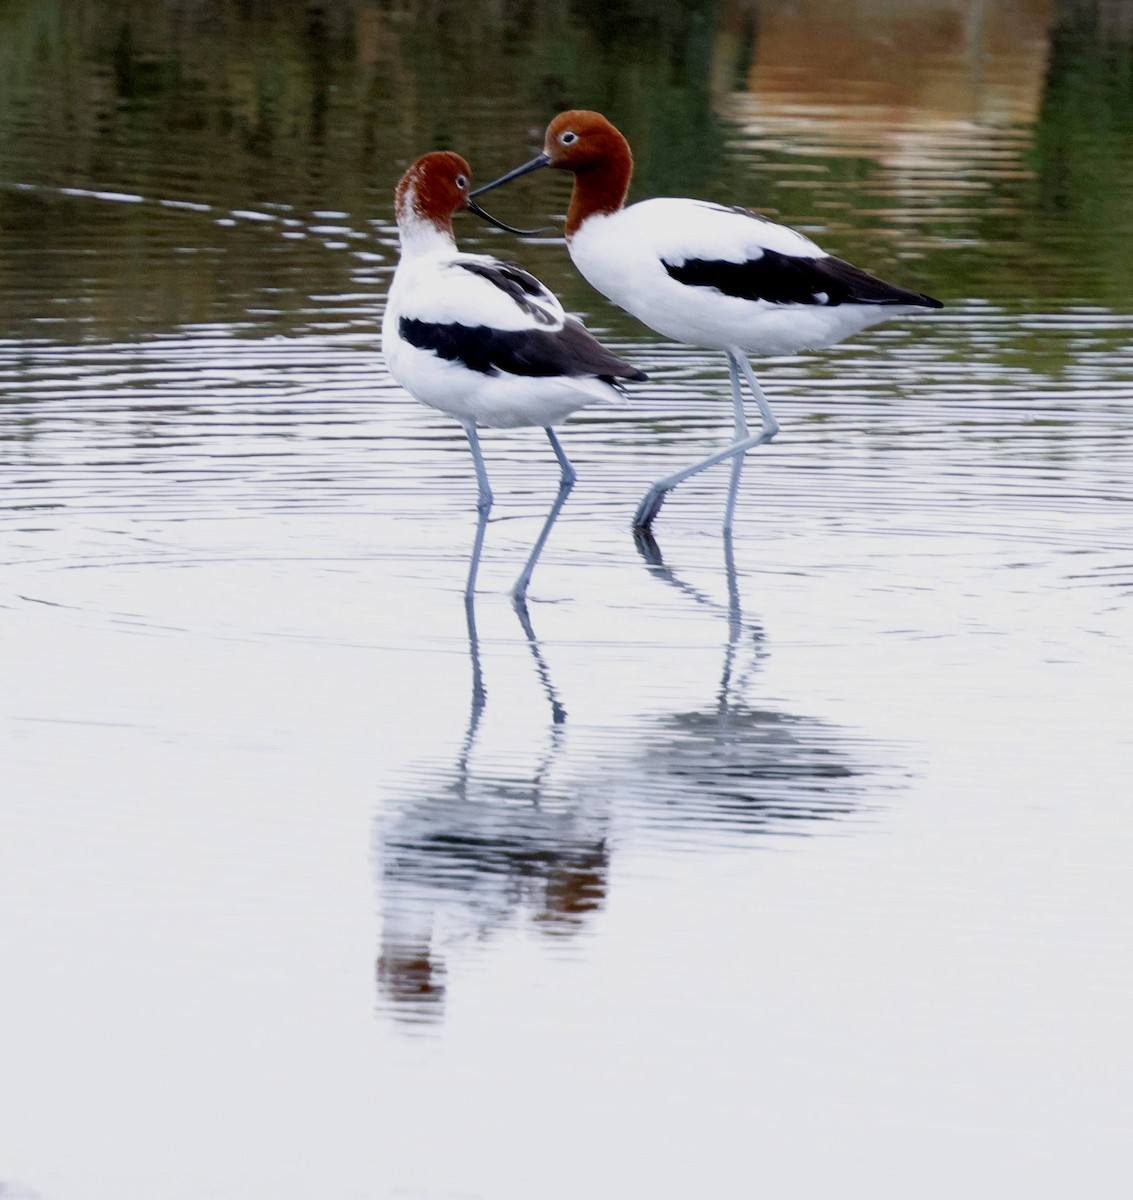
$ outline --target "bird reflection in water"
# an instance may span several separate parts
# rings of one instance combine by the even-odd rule
[[[454,768],[440,788],[403,809],[379,834],[377,853],[383,897],[381,953],[376,967],[381,999],[398,1019],[417,1024],[443,1020],[447,986],[446,952],[466,942],[481,942],[526,914],[535,928],[548,936],[563,937],[576,933],[605,900],[609,864],[605,808],[597,811],[556,786],[553,768],[563,748],[566,716],[523,602],[514,604],[550,714],[546,746],[533,772],[526,779],[477,774],[473,762],[487,701],[472,594],[465,600],[472,681],[469,723]]]
[[[851,732],[810,716],[794,714],[774,706],[758,707],[745,700],[753,678],[768,655],[763,627],[743,615],[731,534],[723,534],[727,598],[726,606],[680,578],[665,563],[655,540],[647,531],[637,530],[634,541],[651,575],[704,607],[722,613],[727,631],[716,701],[709,707],[669,712],[654,720],[640,760],[640,790],[649,795],[649,803],[634,811],[651,830],[690,848],[704,849],[715,840],[749,834],[778,835],[814,833],[816,823],[843,818],[868,805],[868,794],[876,785],[877,770],[864,760]]]
[[[639,715],[628,729],[584,724],[567,739],[567,715],[523,604],[515,606],[549,715],[536,765],[525,774],[493,767],[483,747],[476,748],[489,707],[473,600],[465,603],[472,682],[469,722],[454,766],[420,797],[411,799],[378,830],[377,858],[382,896],[382,942],[377,974],[383,1006],[407,1024],[438,1023],[445,1014],[448,963],[462,949],[523,922],[551,936],[576,934],[602,909],[607,891],[613,826],[618,846],[643,840],[681,851],[709,852],[772,836],[809,834],[875,806],[881,777],[893,779],[892,766],[867,762],[862,741],[850,731],[813,717],[748,702],[768,653],[763,627],[743,614],[731,538],[723,539],[728,598],[718,600],[682,579],[665,564],[653,538],[639,532],[636,543],[650,574],[721,620],[726,633],[718,682],[708,705]],[[508,744],[529,743],[508,723]],[[510,722],[526,715],[512,709]]]

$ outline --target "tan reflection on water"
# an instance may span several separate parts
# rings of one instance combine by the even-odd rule
[[[990,203],[998,213],[1018,210],[1017,187],[1034,173],[1027,155],[1043,96],[1051,30],[1056,15],[1053,0],[873,0],[848,6],[835,0],[770,0],[761,6],[757,47],[742,87],[717,96],[717,111],[765,153],[781,156],[796,166],[784,168],[775,186],[795,191],[777,204],[789,222],[799,220],[799,189],[808,194],[801,207],[810,220],[837,227],[851,203],[857,206],[856,222],[874,217],[872,234],[892,238],[897,257],[918,256],[941,249],[941,229],[926,235],[917,222],[929,217],[949,224],[968,216],[974,203]],[[841,158],[870,164],[866,179],[839,178],[826,195],[814,195],[826,171]],[[953,231],[959,242],[970,240],[965,229]]]
[[[722,102],[723,113],[743,123],[756,122],[764,132],[806,130],[810,144],[832,155],[841,146],[857,153],[868,146],[889,166],[915,167],[926,153],[950,152],[957,163],[971,155],[982,129],[1027,124],[1035,119],[1041,99],[1049,32],[1055,14],[1052,0],[870,0],[850,6],[833,0],[769,0],[761,5],[757,52],[743,90],[732,92]]]

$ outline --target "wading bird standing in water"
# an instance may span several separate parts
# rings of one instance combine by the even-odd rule
[[[656,331],[677,341],[725,351],[730,365],[736,437],[730,446],[653,485],[637,509],[634,526],[647,531],[670,489],[701,470],[732,457],[733,467],[724,521],[725,532],[731,529],[744,452],[773,438],[780,428],[747,360],[747,354],[779,355],[826,347],[888,317],[943,307],[939,300],[889,284],[825,252],[805,236],[748,211],[692,199],[656,198],[623,207],[633,170],[632,152],[624,136],[600,113],[578,110],[559,114],[548,127],[541,155],[473,192],[473,197],[544,166],[570,171],[575,179],[564,232],[570,255],[582,275],[601,293]],[[762,419],[759,433],[748,434],[740,377],[745,377]]]
[[[512,264],[484,255],[460,253],[455,244],[452,215],[467,208],[494,224],[500,225],[469,199],[470,167],[461,156],[444,150],[424,155],[407,170],[396,188],[395,205],[402,253],[389,290],[382,330],[383,351],[391,375],[420,401],[459,420],[467,435],[477,476],[479,520],[466,587],[466,597],[473,595],[487,520],[493,499],[477,432],[479,426],[506,428],[531,425],[543,427],[562,470],[559,493],[512,592],[517,601],[523,601],[536,561],[577,476],[552,427],[582,407],[617,399],[621,380],[645,380],[645,375],[601,346],[578,321],[566,315],[557,298],[532,275]]]

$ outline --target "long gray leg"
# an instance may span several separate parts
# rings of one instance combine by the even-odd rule
[[[736,443],[746,440],[750,436],[747,425],[738,367],[733,357],[728,354],[729,372],[733,396],[735,433],[733,438]],[[733,461],[723,524],[722,529],[725,535],[730,535],[733,525],[733,517],[745,458],[745,454],[736,454]]]
[[[770,441],[779,433],[780,427],[746,357],[739,350],[729,351],[729,359],[741,368],[746,378],[760,412],[762,421],[762,431],[765,441]]]
[[[561,468],[561,475],[559,491],[524,567],[512,590],[513,599],[518,606],[523,604],[532,573],[555,522],[577,478],[577,474],[562,448],[556,435],[551,427],[545,427],[545,431]]]
[[[493,498],[475,426],[470,422],[464,426],[474,463],[478,485],[478,524],[472,551],[465,591],[466,600],[471,600],[474,593],[480,560]]]
[[[727,350],[731,371],[742,370],[751,388],[762,419],[762,428],[757,434],[739,438],[731,445],[682,470],[654,484],[646,494],[636,511],[634,522],[636,528],[648,529],[660,508],[668,492],[675,486],[694,475],[729,458],[744,454],[747,450],[770,441],[779,431],[779,426],[746,359],[738,349]],[[726,516],[725,529],[730,527],[732,505],[730,501]],[[738,476],[733,472],[734,482],[738,489]]]

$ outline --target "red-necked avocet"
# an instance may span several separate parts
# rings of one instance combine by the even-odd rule
[[[655,198],[623,207],[633,169],[632,151],[623,135],[600,113],[575,109],[559,115],[548,125],[542,154],[472,193],[474,197],[537,169],[550,166],[571,172],[575,179],[564,231],[570,255],[582,275],[600,292],[653,329],[677,341],[726,351],[729,364],[735,417],[735,441],[726,448],[654,484],[637,509],[634,526],[647,530],[671,488],[709,466],[733,457],[733,468],[723,527],[730,531],[744,452],[773,438],[780,429],[747,359],[747,354],[778,355],[827,347],[885,318],[943,307],[936,299],[889,284],[827,253],[802,234],[746,210],[693,199]],[[759,432],[750,436],[745,418],[740,375],[745,376],[763,421]]]
[[[480,517],[466,588],[468,598],[473,594],[492,495],[476,427],[506,428],[531,425],[543,427],[562,470],[559,493],[512,593],[521,602],[544,543],[577,476],[552,427],[580,408],[617,399],[620,380],[644,380],[645,375],[600,345],[578,321],[566,315],[558,299],[532,275],[514,265],[486,255],[460,253],[456,246],[452,222],[453,213],[466,209],[510,231],[469,200],[470,167],[457,153],[441,151],[424,155],[405,172],[395,191],[395,208],[402,252],[388,294],[382,330],[383,353],[391,375],[419,400],[458,419],[467,434],[478,480]]]

